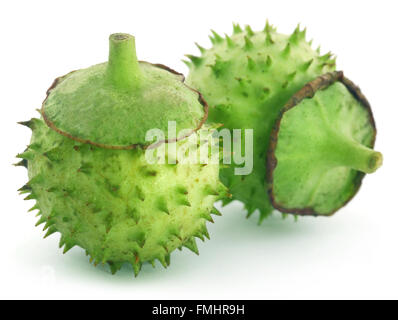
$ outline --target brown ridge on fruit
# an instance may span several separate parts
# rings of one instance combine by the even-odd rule
[[[273,207],[283,213],[292,213],[297,215],[310,216],[318,216],[319,214],[312,208],[286,208],[275,200],[273,186],[273,175],[274,171],[277,166],[277,160],[275,156],[275,152],[278,140],[278,136],[281,122],[284,113],[300,104],[304,99],[311,98],[315,95],[318,90],[324,90],[336,82],[341,82],[368,113],[369,121],[374,130],[371,145],[372,149],[374,146],[377,132],[373,115],[370,104],[359,88],[352,81],[345,77],[343,71],[337,71],[325,74],[308,83],[291,98],[281,111],[276,121],[271,133],[269,149],[268,150],[266,163],[267,171],[268,194]],[[365,173],[358,171],[355,183],[355,190],[349,199],[340,206],[328,214],[322,214],[322,216],[330,216],[350,202],[360,189]]]
[[[134,149],[138,147],[145,149],[149,147],[154,148],[158,147],[161,143],[170,143],[185,139],[192,134],[200,129],[206,121],[208,117],[208,110],[209,108],[207,103],[200,92],[192,88],[185,83],[185,76],[182,74],[162,64],[154,64],[144,61],[138,61],[141,63],[146,63],[169,72],[176,75],[180,77],[181,82],[189,89],[194,92],[198,94],[198,100],[203,107],[204,115],[197,127],[190,132],[178,138],[171,139],[167,139],[160,141],[154,145],[147,146],[143,144],[139,143],[123,146],[116,146],[98,143],[87,139],[83,139],[74,136],[69,133],[64,131],[60,129],[46,116],[45,109],[45,104],[52,90],[65,78],[76,71],[72,71],[65,75],[60,77],[56,78],[46,93],[46,97],[42,104],[40,112],[45,122],[49,128],[66,137],[78,142],[93,145],[97,147],[108,149],[119,150],[129,150]]]

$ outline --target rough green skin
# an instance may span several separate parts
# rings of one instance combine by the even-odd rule
[[[198,254],[195,238],[203,239],[208,236],[206,221],[212,221],[211,214],[220,214],[212,207],[215,200],[226,195],[226,188],[219,182],[219,164],[147,164],[144,149],[139,146],[130,150],[116,150],[79,142],[63,135],[48,127],[42,118],[22,123],[33,130],[31,142],[27,150],[17,157],[24,159],[18,164],[28,167],[29,182],[19,191],[31,193],[26,199],[36,199],[36,205],[31,209],[38,209],[40,217],[38,225],[45,223],[46,237],[56,232],[61,232],[60,246],[66,252],[75,246],[83,247],[95,263],[108,263],[113,273],[120,269],[123,263],[131,263],[137,276],[144,262],[155,263],[156,258],[165,268],[170,262],[170,253],[177,248],[186,247]],[[130,78],[136,81],[134,77],[118,74],[114,69],[111,73],[118,75],[111,81],[115,94],[111,98],[115,103],[127,86],[128,99],[121,99],[121,105],[101,103],[96,106],[98,114],[105,115],[102,108],[114,110],[96,128],[89,128],[90,123],[83,116],[69,114],[66,109],[62,111],[70,124],[74,124],[78,133],[87,133],[109,138],[108,142],[117,145],[125,130],[136,128],[125,127],[126,121],[110,125],[120,106],[129,108],[131,119],[149,116],[140,113],[140,106],[135,105],[135,99],[129,100],[133,89],[141,99],[145,97],[161,111],[167,99],[166,107],[179,102],[179,98],[173,94],[175,82],[171,81],[170,96],[166,95],[167,82],[157,87],[162,93],[161,99],[156,88],[141,95],[139,86],[128,87]],[[74,89],[71,78],[67,98],[58,92],[53,100],[50,95],[48,101],[56,101],[71,112],[80,113],[73,105],[65,104],[63,98],[71,103],[74,91],[82,98],[79,85]],[[180,115],[169,115],[169,121],[191,116],[191,112],[196,106],[179,110]],[[157,117],[164,117],[163,113],[153,112],[143,125],[152,121],[152,125],[158,125]],[[94,107],[98,97],[92,93],[84,99],[88,108]],[[186,87],[180,87],[180,96],[186,95],[190,99],[193,92]],[[176,143],[180,145],[187,143],[184,138]],[[217,143],[209,136],[209,144]],[[79,77],[84,77],[85,70],[81,70]],[[90,110],[83,110],[83,115],[89,114]],[[84,127],[79,127],[78,123],[84,123]],[[133,132],[139,138],[141,133]],[[76,121],[69,122],[74,116]],[[194,103],[198,103],[198,94]],[[192,134],[199,134],[204,129]],[[58,118],[62,126],[62,118]],[[54,104],[54,110],[59,106]],[[137,127],[138,132],[143,128]]]
[[[201,92],[210,106],[209,119],[214,122],[223,123],[225,128],[232,129],[254,129],[254,166],[253,173],[248,176],[234,176],[234,165],[221,171],[221,179],[231,191],[234,199],[242,201],[250,215],[258,208],[260,212],[260,222],[272,212],[273,208],[266,193],[265,178],[266,172],[265,165],[270,133],[273,125],[281,109],[290,98],[294,94],[308,82],[325,73],[335,69],[335,62],[330,53],[320,57],[319,51],[314,51],[305,39],[305,31],[300,31],[298,27],[291,36],[279,34],[268,23],[263,32],[253,32],[248,26],[244,31],[236,24],[232,37],[223,38],[214,32],[212,37],[213,47],[208,50],[199,47],[202,53],[201,57],[189,56],[192,62],[187,62],[190,72],[186,82]]]
[[[275,156],[277,160],[277,165],[273,173],[273,192],[276,203],[282,204],[284,208],[305,209],[310,209],[320,215],[330,215],[352,198],[357,191],[358,185],[363,176],[363,172],[368,173],[374,172],[381,164],[382,158],[380,153],[372,150],[374,141],[375,129],[369,122],[369,112],[353,96],[342,83],[336,82],[326,89],[317,91],[313,98],[304,100],[296,106],[284,113],[280,125]]]
[[[225,192],[225,187],[218,181],[218,165],[147,165],[144,156],[144,151],[139,148],[134,150],[110,150],[76,142],[63,136],[48,128],[41,119],[31,119],[31,126],[33,130],[32,140],[28,150],[18,157],[27,159],[30,182],[21,190],[31,192],[29,199],[36,199],[37,203],[35,207],[40,210],[40,219],[38,224],[44,224],[48,235],[57,231],[61,233],[60,247],[65,246],[64,253],[76,245],[84,248],[96,263],[108,263],[114,273],[125,262],[131,263],[137,275],[144,261],[154,262],[156,258],[166,267],[170,260],[170,253],[177,248],[184,246],[197,253],[195,238],[208,237],[205,221],[213,221],[209,213],[217,213],[212,204]]]

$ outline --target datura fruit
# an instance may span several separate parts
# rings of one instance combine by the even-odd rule
[[[200,91],[209,104],[209,118],[212,122],[224,124],[226,129],[253,129],[254,136],[253,141],[254,166],[252,174],[239,176],[234,174],[234,169],[240,165],[234,162],[230,167],[220,170],[221,181],[231,190],[232,198],[222,201],[226,204],[233,200],[243,201],[249,216],[258,209],[260,213],[260,222],[276,209],[289,213],[330,214],[351,198],[357,190],[364,172],[374,171],[381,162],[381,155],[365,148],[373,148],[375,128],[368,105],[363,103],[364,99],[357,100],[354,93],[340,81],[332,85],[328,90],[319,92],[312,100],[301,102],[305,105],[312,103],[312,107],[303,108],[299,107],[289,110],[281,121],[281,126],[271,140],[271,133],[281,111],[292,97],[297,92],[309,82],[327,73],[335,72],[336,60],[330,52],[322,56],[319,50],[312,50],[310,42],[306,41],[306,30],[301,30],[299,25],[291,35],[280,34],[267,22],[263,31],[255,32],[248,25],[243,29],[238,25],[234,25],[233,35],[222,37],[213,30],[211,38],[212,48],[206,49],[197,45],[202,55],[198,56],[186,55],[191,61],[185,61],[189,68],[188,84]],[[331,126],[336,125],[328,142],[321,142],[317,140],[320,134],[327,131],[320,120],[323,114]],[[347,152],[346,162],[327,160],[332,155],[337,158],[337,147],[341,144],[340,154]],[[374,168],[370,169],[349,161],[375,161]],[[267,169],[274,170],[272,184],[267,178]],[[276,138],[279,131],[279,141],[277,146],[270,143]],[[327,111],[317,108],[318,102],[323,104]],[[345,140],[350,139],[357,141],[350,144]],[[271,146],[272,158],[267,157]],[[320,133],[316,130],[320,126],[324,129]],[[325,164],[329,165],[328,170],[323,171]],[[310,115],[316,123],[310,122]],[[356,159],[348,160],[349,155]],[[332,112],[342,111],[339,115]],[[240,147],[238,152],[246,148]]]
[[[136,57],[134,37],[127,34],[112,34],[110,38],[109,62],[72,72],[54,81],[42,106],[40,119],[35,118],[21,123],[32,130],[31,142],[26,151],[17,156],[23,160],[19,164],[28,168],[29,182],[19,190],[30,195],[25,199],[35,199],[40,218],[37,225],[45,224],[46,237],[58,231],[61,235],[60,244],[66,252],[76,245],[84,249],[94,263],[108,264],[113,274],[125,263],[130,263],[137,276],[143,263],[159,261],[165,268],[170,262],[170,253],[177,248],[187,247],[197,254],[196,238],[209,237],[205,222],[212,221],[211,214],[220,214],[212,205],[218,199],[225,196],[227,190],[219,181],[219,163],[201,164],[184,164],[173,160],[166,163],[148,163],[145,154],[151,145],[155,153],[167,145],[166,159],[176,155],[169,150],[183,145],[189,137],[201,134],[206,137],[210,144],[214,143],[208,127],[204,125],[207,115],[207,105],[200,93],[185,85],[183,76],[164,66],[138,61]],[[164,140],[154,146],[146,140],[146,132],[155,127],[166,133]],[[181,137],[168,132],[168,121],[176,122],[176,132],[183,129],[189,133]]]

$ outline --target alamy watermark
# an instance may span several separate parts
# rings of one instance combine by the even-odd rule
[[[253,129],[235,129],[231,130],[224,128],[220,130],[213,128],[203,128],[197,131],[197,134],[192,134],[192,130],[180,130],[177,134],[177,126],[175,121],[168,121],[168,133],[156,128],[147,131],[145,139],[152,144],[146,149],[145,155],[146,161],[150,164],[207,164],[220,164],[229,165],[234,164],[234,175],[249,175],[253,169]],[[174,143],[163,143],[167,138],[169,142],[178,142]]]

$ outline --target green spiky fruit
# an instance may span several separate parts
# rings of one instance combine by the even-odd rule
[[[308,84],[291,98],[289,102],[283,109],[278,118],[271,134],[271,143],[268,153],[267,161],[269,192],[273,206],[283,212],[305,215],[331,215],[352,199],[359,189],[363,178],[366,173],[374,173],[382,164],[382,153],[373,150],[376,134],[375,124],[369,103],[358,88],[340,72],[335,72],[323,75]]]
[[[267,156],[271,142],[276,146],[276,137],[271,135],[275,123],[281,116],[281,111],[292,97],[297,92],[309,82],[335,69],[335,60],[330,53],[323,55],[311,48],[311,43],[305,40],[306,31],[297,27],[291,36],[280,34],[267,23],[263,31],[255,32],[248,26],[243,30],[238,25],[234,25],[233,35],[223,38],[214,32],[211,38],[213,46],[209,51],[199,46],[201,57],[188,56],[192,61],[186,62],[190,69],[188,83],[199,90],[210,104],[209,120],[222,124],[229,129],[253,129],[254,137],[254,164],[253,173],[247,176],[238,176],[233,173],[238,163],[221,171],[221,178],[231,191],[233,198],[244,202],[249,217],[257,208],[260,212],[260,222],[276,208],[285,213],[295,213],[328,215],[335,211],[352,198],[358,189],[363,176],[358,167],[347,166],[342,169],[333,170],[338,163],[318,159],[328,155],[324,149],[330,148],[329,153],[333,153],[332,141],[319,143],[314,137],[319,137],[304,113],[296,116],[294,126],[286,118],[283,123],[282,134],[277,151],[271,159]],[[328,111],[330,116],[339,108],[352,108],[344,113],[350,118],[340,118],[339,128],[350,128],[357,140],[355,143],[346,143],[354,150],[356,145],[360,145],[364,148],[373,147],[375,132],[374,123],[369,108],[363,108],[346,89],[345,96],[331,87],[327,101],[323,101],[326,106],[332,105]],[[316,161],[309,161],[310,155],[303,156],[302,146],[307,146],[311,152]],[[273,180],[267,181],[267,159],[269,169],[276,169]],[[321,183],[321,172],[315,169],[331,172]],[[357,116],[362,116],[360,125],[353,120]],[[330,124],[338,123],[338,119],[330,118]],[[345,139],[353,139],[349,134],[345,132]],[[318,103],[317,96],[311,103]],[[325,162],[330,166],[325,170]],[[296,130],[303,129],[300,135]],[[344,152],[350,151],[348,146]],[[315,158],[314,152],[319,152]],[[230,203],[228,198],[224,203]],[[277,167],[277,160],[281,165]],[[301,140],[295,139],[300,136]]]
[[[28,168],[29,182],[19,191],[31,193],[26,199],[33,199],[37,201],[33,209],[38,209],[40,217],[38,225],[43,224],[48,236],[56,232],[61,234],[60,247],[64,247],[64,253],[76,245],[84,248],[95,264],[108,263],[113,274],[125,263],[131,263],[137,276],[143,263],[158,260],[165,268],[170,262],[170,253],[177,248],[187,247],[197,254],[196,238],[208,237],[206,222],[212,220],[211,214],[218,214],[212,204],[220,197],[225,196],[225,188],[218,179],[218,164],[148,163],[145,156],[146,149],[150,143],[145,140],[145,132],[152,128],[159,128],[166,132],[167,143],[161,143],[152,151],[161,154],[161,146],[183,145],[188,138],[177,137],[167,132],[168,121],[176,121],[178,130],[188,128],[190,136],[202,134],[213,144],[208,128],[202,125],[207,115],[207,105],[198,93],[185,85],[181,75],[163,66],[140,62],[136,60],[134,37],[124,34],[115,34],[110,37],[109,62],[74,72],[57,79],[49,90],[41,110],[42,118],[22,123],[33,130],[31,142],[26,151],[17,156],[23,159],[19,164]],[[169,148],[165,148],[166,158],[174,155]]]
[[[298,28],[289,36],[277,33],[275,29],[267,23],[263,31],[255,32],[248,26],[243,31],[239,25],[234,25],[233,35],[223,38],[214,32],[211,38],[213,48],[206,50],[199,46],[202,53],[200,57],[189,56],[192,62],[187,62],[190,71],[187,82],[201,92],[210,106],[209,117],[211,121],[224,124],[225,129],[253,129],[254,135],[254,166],[252,174],[245,176],[238,176],[234,175],[235,164],[221,171],[221,180],[227,185],[235,199],[242,201],[248,211],[249,216],[258,208],[260,212],[260,221],[269,215],[273,210],[265,189],[266,170],[265,165],[271,130],[279,112],[292,95],[308,82],[321,75],[335,69],[335,60],[330,53],[322,56],[319,52],[312,49],[310,43],[305,40],[306,30],[302,31]]]

